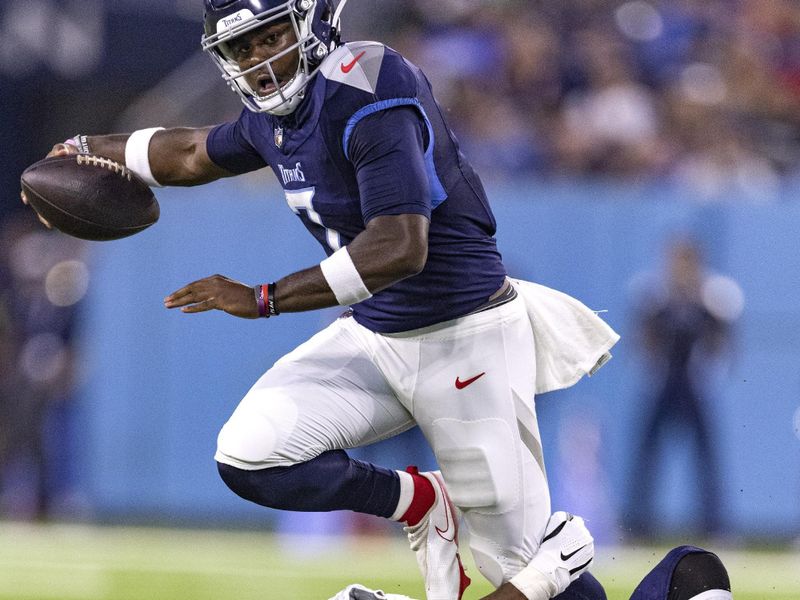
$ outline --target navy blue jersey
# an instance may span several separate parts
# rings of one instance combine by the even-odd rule
[[[494,238],[496,224],[480,180],[465,159],[434,98],[430,84],[420,70],[391,49],[374,42],[357,42],[344,45],[327,57],[306,91],[306,97],[294,113],[281,117],[244,110],[237,121],[213,128],[206,143],[209,156],[215,163],[233,173],[243,173],[270,165],[284,189],[288,204],[329,254],[353,240],[371,219],[379,215],[422,214],[430,219],[428,258],[422,272],[388,287],[353,307],[355,320],[371,330],[386,333],[420,328],[465,315],[481,305],[501,286],[506,273]],[[406,114],[416,120],[416,130],[408,128]],[[419,144],[419,148],[411,157],[410,145]]]

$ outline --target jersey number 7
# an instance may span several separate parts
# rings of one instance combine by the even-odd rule
[[[318,225],[324,228],[326,240],[329,247],[334,251],[341,249],[341,236],[336,230],[326,227],[322,222],[321,215],[313,208],[313,199],[315,192],[315,187],[296,190],[284,190],[287,202],[292,211],[299,216],[301,211],[306,211],[309,220]]]

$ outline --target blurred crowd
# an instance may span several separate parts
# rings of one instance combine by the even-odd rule
[[[405,11],[390,42],[415,62],[424,67],[449,114],[465,151],[483,176],[527,173],[552,177],[610,177],[630,181],[659,179],[689,185],[700,198],[715,198],[732,191],[759,198],[775,189],[781,177],[795,175],[800,165],[800,4],[795,0],[517,0],[486,2],[451,0],[433,3],[417,0],[411,13]]]
[[[789,0],[411,0],[349,0],[343,19],[345,39],[379,39],[398,49],[426,71],[468,157],[485,179],[530,175],[554,178],[606,178],[631,183],[658,181],[687,185],[692,199],[778,198],[782,180],[797,175],[800,165],[800,2]],[[235,117],[241,107],[198,46],[202,15],[201,0],[166,0],[156,3],[92,0],[94,20],[84,19],[85,5],[77,0],[8,0],[0,5],[0,98],[8,116],[6,133],[28,131],[29,141],[0,156],[6,164],[20,168],[75,131],[92,134],[154,125],[201,125]],[[39,93],[43,71],[60,92],[56,96]],[[56,52],[46,52],[51,39],[60,40]],[[38,107],[36,123],[30,119],[32,102]]]

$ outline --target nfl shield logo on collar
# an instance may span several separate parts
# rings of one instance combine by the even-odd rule
[[[283,134],[283,127],[276,127],[274,130],[274,139],[275,145],[279,148],[282,146],[284,137]]]

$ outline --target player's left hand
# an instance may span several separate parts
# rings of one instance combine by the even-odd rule
[[[191,283],[167,296],[164,300],[165,308],[180,308],[183,313],[197,313],[216,309],[241,318],[258,318],[258,307],[253,287],[218,274]]]
[[[49,221],[42,217],[39,213],[34,210],[35,213],[39,220],[48,230],[53,228]],[[29,202],[26,195],[24,191],[21,191],[21,199],[23,203],[27,206],[29,206]]]

